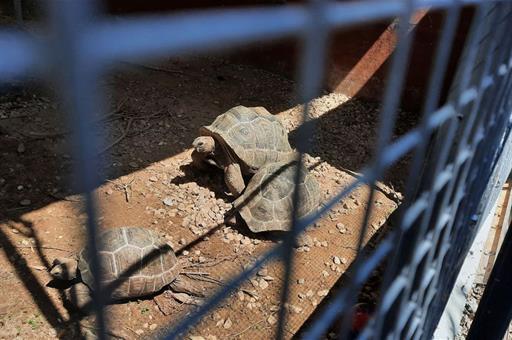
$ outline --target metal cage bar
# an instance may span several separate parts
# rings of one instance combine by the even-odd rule
[[[101,108],[101,93],[96,91],[97,81],[109,64],[119,60],[188,53],[231,48],[261,39],[270,40],[294,35],[304,40],[300,78],[301,89],[300,96],[304,106],[302,125],[299,129],[299,165],[302,164],[302,153],[310,151],[309,137],[314,133],[308,114],[309,101],[318,95],[321,86],[328,36],[333,30],[399,16],[398,46],[393,58],[380,116],[378,139],[373,160],[356,180],[322,205],[317,212],[299,220],[296,210],[300,197],[295,189],[292,227],[282,244],[276,246],[210,298],[207,302],[178,323],[164,338],[179,338],[269,260],[281,258],[285,267],[277,332],[277,338],[283,338],[293,258],[293,247],[299,234],[329,211],[353,190],[362,185],[370,185],[369,201],[373,201],[375,184],[391,166],[410,152],[414,154],[406,187],[406,199],[400,207],[398,228],[382,241],[371,254],[364,255],[360,252],[372,210],[369,203],[362,223],[353,275],[346,288],[335,296],[304,334],[305,339],[319,338],[339,315],[343,315],[339,337],[344,339],[348,333],[356,294],[375,268],[388,259],[382,297],[374,318],[359,338],[379,337],[426,339],[431,335],[441,306],[447,299],[438,292],[453,286],[454,273],[443,272],[444,265],[460,268],[461,260],[478,228],[481,199],[490,189],[488,185],[510,130],[512,37],[508,32],[512,29],[511,6],[506,1],[448,0],[361,1],[346,3],[324,0],[312,0],[303,6],[289,5],[285,7],[197,11],[165,16],[146,17],[142,16],[115,21],[97,15],[93,4],[86,0],[71,1],[49,1],[53,36],[47,42],[16,31],[0,31],[0,83],[33,74],[48,76],[60,62],[56,82],[59,86],[66,109],[72,118],[74,148],[77,157],[76,174],[82,180],[86,201],[88,240],[95,280],[94,303],[101,338],[105,337],[108,324],[103,311],[110,288],[101,286],[101,269],[97,255],[95,202],[91,193],[100,183],[96,171],[100,166],[94,154],[95,146],[102,142],[91,132],[91,113]],[[408,33],[407,22],[416,9],[443,9],[445,17],[419,126],[391,142],[413,34]],[[471,31],[447,102],[439,107],[441,87],[461,11],[463,5],[473,5],[477,8]],[[417,175],[425,165],[430,174],[421,178]],[[434,132],[437,137],[429,155],[430,137]],[[300,172],[296,171],[296,184],[300,179]]]

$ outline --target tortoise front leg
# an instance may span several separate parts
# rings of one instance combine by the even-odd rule
[[[206,168],[206,166],[205,159],[206,157],[204,153],[197,152],[196,150],[193,150],[191,155],[192,161],[192,165],[198,169],[203,170],[207,169]]]
[[[241,169],[239,164],[235,163],[230,163],[225,167],[224,172],[224,176],[225,182],[230,192],[236,197],[240,196],[243,191],[244,191],[245,187],[245,183],[242,174]]]
[[[91,292],[85,283],[80,282],[75,284],[66,290],[65,294],[73,306],[85,313],[87,313],[93,305],[89,303],[92,301]],[[82,309],[89,304],[89,307],[86,311]]]

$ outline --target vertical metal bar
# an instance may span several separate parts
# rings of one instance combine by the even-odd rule
[[[400,229],[396,234],[396,242],[397,246],[394,253],[391,258],[393,259],[386,272],[382,287],[387,287],[398,272],[398,264],[404,262],[406,256],[403,252],[404,246],[404,242],[411,243],[410,238],[404,239],[405,232],[404,225],[404,213],[409,210],[411,204],[416,197],[415,194],[420,181],[420,177],[416,175],[421,172],[421,168],[426,154],[429,137],[431,130],[428,123],[430,115],[434,110],[438,104],[442,86],[442,81],[444,77],[451,51],[452,42],[456,31],[460,10],[460,6],[458,1],[454,1],[448,8],[446,12],[440,40],[436,50],[435,58],[427,92],[427,97],[424,106],[420,125],[421,141],[415,151],[409,173],[405,188],[406,188],[405,200],[399,211],[398,224]],[[412,242],[416,243],[418,240]]]
[[[384,172],[383,159],[384,152],[391,141],[395,125],[398,107],[399,106],[407,69],[414,31],[409,29],[409,21],[413,13],[415,2],[414,0],[404,0],[404,10],[399,17],[398,44],[392,59],[392,63],[388,73],[388,83],[385,90],[383,106],[380,116],[378,139],[375,148],[374,160],[372,167],[376,175],[370,184],[370,191],[368,197],[368,202],[361,228],[358,241],[358,250],[354,263],[355,271],[359,267],[362,260],[361,251],[372,211],[373,204],[372,204],[375,191],[375,183]],[[343,316],[338,335],[339,339],[346,339],[350,330],[350,326],[353,316],[353,309],[347,309]],[[360,284],[356,284],[352,278],[347,288],[348,294],[348,306],[354,304],[357,298],[357,293]]]
[[[21,0],[13,0],[13,3],[16,20],[17,25],[20,26],[23,24],[23,18],[22,5]]]
[[[94,113],[99,112],[98,92],[96,88],[99,75],[98,62],[91,57],[90,47],[83,44],[83,34],[92,21],[94,13],[93,2],[86,0],[76,0],[72,1],[49,1],[49,8],[53,26],[54,42],[52,49],[54,63],[53,67],[59,89],[62,95],[64,108],[69,113],[73,132],[72,138],[75,160],[75,169],[76,178],[79,184],[79,191],[85,195],[85,210],[87,214],[87,243],[90,259],[90,264],[94,279],[94,285],[92,294],[96,316],[96,321],[100,339],[105,339],[106,327],[104,312],[104,300],[101,283],[102,272],[97,250],[97,238],[96,207],[92,192],[100,185],[99,174],[99,164],[96,154],[100,139],[94,134],[95,129],[93,125]]]
[[[304,38],[302,56],[301,72],[299,81],[300,85],[300,100],[304,103],[302,124],[299,129],[297,138],[299,155],[297,170],[295,176],[295,183],[293,199],[292,224],[290,230],[286,236],[282,247],[283,251],[282,258],[285,268],[284,267],[283,284],[281,290],[279,315],[277,327],[276,339],[282,339],[284,335],[284,329],[287,316],[286,303],[289,297],[291,274],[293,269],[294,257],[294,248],[298,235],[300,231],[298,227],[298,211],[301,198],[299,194],[299,182],[302,180],[300,171],[303,163],[303,154],[311,149],[311,139],[314,130],[313,123],[309,118],[309,103],[313,98],[317,96],[321,89],[324,72],[327,47],[328,28],[326,18],[327,8],[325,0],[310,0],[307,5],[309,16]]]
[[[447,215],[451,217],[447,225],[442,238],[439,240],[439,233],[434,233],[434,242],[442,244],[449,242],[449,237],[459,241],[461,247],[468,248],[470,239],[475,234],[466,230],[465,235],[465,240],[453,235],[452,229],[461,215],[459,209],[459,203],[463,195],[467,192],[473,192],[473,189],[466,189],[466,176],[471,164],[479,159],[478,155],[473,150],[473,154],[461,170],[459,165],[455,161],[453,173],[460,175],[455,177],[449,185],[442,203],[440,211],[443,211],[450,197],[454,197],[450,207],[451,212]],[[480,103],[485,94],[481,93],[474,104],[470,116],[466,125],[463,130],[461,141],[457,146],[456,156],[463,150],[468,147],[466,143],[467,133],[472,130],[474,126],[479,126],[486,121],[485,117],[495,111],[480,107]],[[447,282],[446,274],[441,271],[442,265],[447,262],[442,258],[438,258],[435,263],[436,274],[428,292],[421,292],[420,299],[424,296],[433,296],[433,291],[441,281],[441,277]],[[491,39],[489,53],[485,59],[479,87],[483,93],[483,83],[494,58],[494,47],[498,41],[494,33],[489,39]],[[428,255],[430,263],[434,258],[434,249]],[[486,183],[486,175],[477,179],[481,183]],[[468,202],[479,200],[480,194],[475,194],[473,200],[469,199]],[[477,168],[486,168],[485,163],[478,162]],[[423,301],[423,307],[428,308],[429,301]],[[458,225],[465,225],[466,229],[470,224],[462,222]],[[505,12],[505,18],[508,14],[503,10],[495,15],[499,15]],[[470,214],[471,209],[465,209],[466,215]],[[490,100],[486,102],[493,104],[500,101],[494,101]],[[506,28],[500,32],[508,32]],[[459,183],[459,187],[455,187],[455,183]],[[495,29],[500,33],[499,26]],[[509,36],[507,36],[507,41],[511,41]],[[494,139],[489,135],[488,140]],[[497,59],[502,60],[503,55]],[[488,147],[484,150],[491,150]],[[512,24],[509,20],[508,25]],[[461,250],[460,254],[465,253]],[[493,91],[490,88],[488,92]],[[472,146],[470,149],[475,150]],[[456,268],[460,268],[457,264]]]

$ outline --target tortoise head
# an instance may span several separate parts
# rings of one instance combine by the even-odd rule
[[[78,264],[75,259],[67,258],[56,258],[53,262],[52,267],[50,273],[54,278],[62,280],[72,280],[76,278],[78,274]]]
[[[209,136],[200,136],[194,140],[192,144],[195,150],[200,153],[204,153],[208,154],[213,153],[213,152],[215,148],[215,141],[213,137]]]

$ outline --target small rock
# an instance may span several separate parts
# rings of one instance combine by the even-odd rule
[[[20,153],[24,153],[26,150],[25,145],[22,143],[20,143],[17,148],[17,152]]]
[[[189,255],[189,251],[185,250],[181,253],[185,256]]]
[[[183,238],[179,240],[179,244],[181,245],[185,245],[186,244],[186,240]]]
[[[240,240],[240,243],[243,245],[250,245],[251,243],[251,239],[247,238],[249,237],[244,237],[244,238]]]
[[[258,271],[257,275],[260,276],[267,276],[268,274],[268,270],[266,268],[262,268]]]
[[[27,206],[31,205],[32,202],[28,199],[24,199],[22,200],[18,203],[22,206]]]
[[[145,332],[141,329],[137,329],[136,331],[135,329],[135,333],[138,335],[141,335]]]
[[[325,269],[324,271],[323,269],[322,274],[324,277],[328,277],[330,275]]]
[[[172,198],[170,197],[165,197],[162,202],[163,202],[164,205],[168,206],[172,206],[174,202]]]
[[[107,189],[105,193],[108,195],[112,195],[113,191],[112,189]]]
[[[330,290],[324,289],[326,290],[321,290],[317,292],[317,295],[321,297],[326,296],[328,295],[329,291]]]
[[[301,279],[297,279],[297,284],[304,284],[305,283],[305,279],[303,278],[299,278]]]
[[[139,165],[135,162],[129,162],[129,166],[133,168],[137,168],[138,166]]]
[[[343,258],[340,258],[340,262],[343,264],[346,264],[347,263],[347,259],[345,257],[341,257]]]
[[[267,322],[271,325],[274,325],[277,321],[277,319],[272,315],[271,315],[267,318]]]
[[[259,282],[259,286],[261,289],[265,289],[269,287],[269,285],[267,281],[263,279],[260,279]]]
[[[245,295],[243,291],[238,291],[238,293],[237,294],[240,301],[244,301],[245,297]]]
[[[193,335],[188,337],[190,338],[188,339],[193,340],[205,340],[205,338],[201,336],[197,336]]]
[[[153,182],[157,182],[158,180],[159,179],[155,176],[151,176],[150,178],[149,176],[149,181]]]
[[[311,298],[314,294],[312,290],[308,290],[308,292],[306,292],[306,297],[310,298],[310,296]]]
[[[158,325],[153,323],[153,325],[152,323],[149,327],[149,329],[153,331],[154,330],[158,327]]]
[[[334,264],[339,265],[341,264],[341,260],[338,256],[334,256],[333,259]]]
[[[223,326],[224,329],[230,329],[232,326],[232,322],[229,317],[224,323]]]

